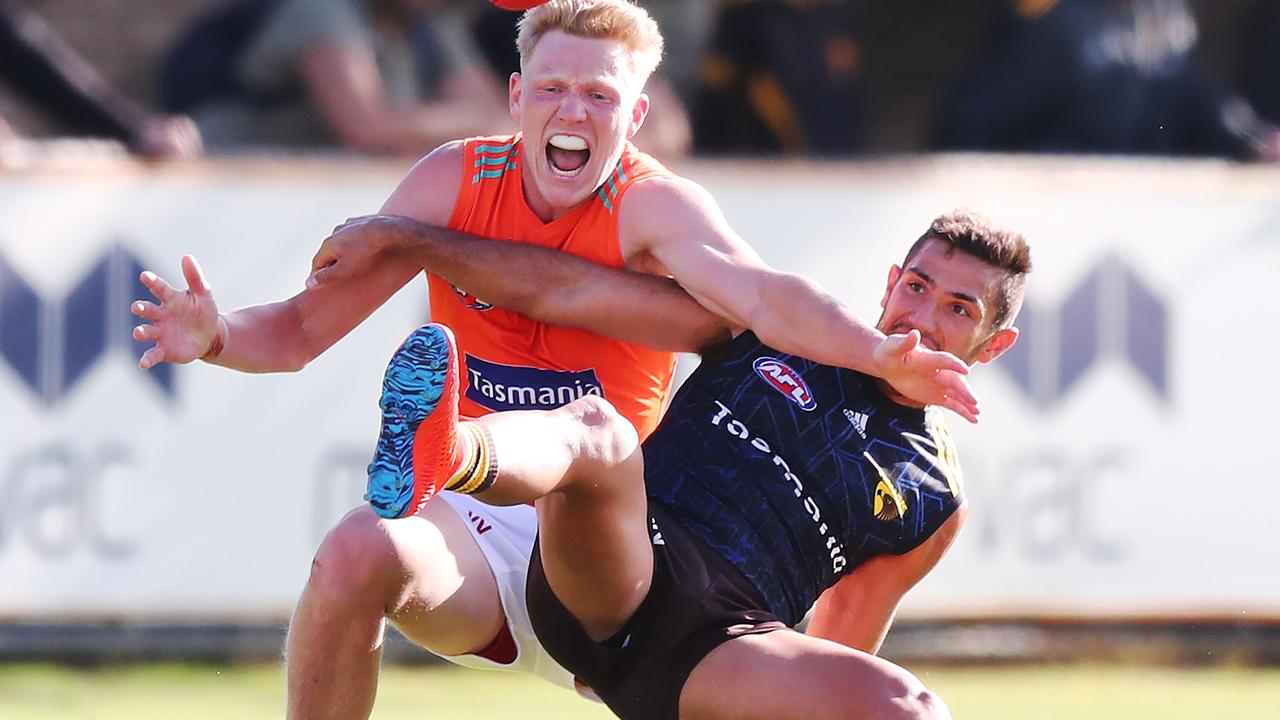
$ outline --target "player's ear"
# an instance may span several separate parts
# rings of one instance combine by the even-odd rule
[[[989,363],[1014,346],[1020,334],[1017,327],[1009,327],[998,331],[984,343],[975,356],[976,362]]]
[[[647,94],[641,93],[637,98],[633,105],[627,135],[627,139],[632,139],[642,126],[650,107],[650,100]]]
[[[893,289],[896,285],[902,274],[902,269],[898,264],[893,264],[889,271],[885,290],[880,303],[883,310],[887,308],[888,301]]]
[[[522,91],[522,79],[520,73],[514,72],[510,75],[509,82],[509,111],[514,120],[519,124],[521,119],[520,102]]]

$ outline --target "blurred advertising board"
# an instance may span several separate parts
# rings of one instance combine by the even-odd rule
[[[1280,316],[1280,172],[1226,164],[955,156],[866,163],[693,163],[678,168],[707,185],[741,234],[776,266],[809,275],[873,320],[889,268],[937,214],[959,205],[975,208],[1023,232],[1034,244],[1036,263],[1018,347],[995,365],[973,373],[985,414],[976,428],[954,417],[972,510],[969,526],[944,564],[909,597],[902,614],[920,618],[1059,616],[1106,618],[1168,616],[1280,617],[1280,533],[1280,475],[1266,451],[1276,434],[1275,318]],[[178,257],[189,252],[200,258],[223,310],[286,298],[302,288],[311,256],[329,230],[348,216],[375,212],[404,169],[401,165],[309,161],[296,165],[242,161],[189,167],[0,174],[0,619],[281,619],[287,617],[306,578],[312,553],[326,530],[361,498],[364,471],[378,428],[377,398],[384,361],[403,336],[427,317],[424,283],[416,281],[360,328],[299,374],[249,376],[198,364],[140,373],[127,304],[147,295],[135,277],[145,266],[179,283]]]

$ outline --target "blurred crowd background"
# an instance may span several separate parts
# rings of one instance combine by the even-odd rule
[[[940,151],[973,151],[1204,156],[1266,162],[1280,160],[1280,0],[640,0],[661,23],[668,43],[664,65],[649,87],[655,107],[636,144],[666,160],[686,155],[847,157]],[[517,68],[513,27],[519,15],[469,0],[0,0],[0,165],[26,140],[68,136],[111,139],[144,158],[172,158],[251,153],[339,153],[416,156],[455,136],[514,130],[505,103],[506,77]]]

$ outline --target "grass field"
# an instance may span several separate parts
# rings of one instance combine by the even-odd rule
[[[999,668],[914,668],[926,683],[946,699],[959,720],[1273,720],[1280,718],[1280,669],[1229,669],[1179,670],[1099,666]],[[283,717],[283,683],[281,670],[274,666],[153,665],[93,670],[22,664],[0,666],[0,718],[7,720],[197,720],[214,719],[254,720]],[[612,717],[602,708],[528,677],[431,667],[392,666],[385,669],[374,714],[377,719],[454,720],[509,717],[524,720],[586,720]]]

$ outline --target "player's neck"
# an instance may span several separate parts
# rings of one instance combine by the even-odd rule
[[[925,408],[926,405],[912,400],[901,394],[886,381],[876,377],[876,382],[879,389],[892,401],[897,404],[907,407],[921,409]]]
[[[527,206],[537,218],[541,220],[544,224],[548,224],[562,217],[587,201],[591,196],[574,206],[566,208],[558,208],[552,205],[538,190],[534,182],[529,169],[523,168],[521,176],[523,198]]]

